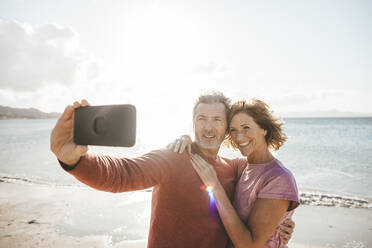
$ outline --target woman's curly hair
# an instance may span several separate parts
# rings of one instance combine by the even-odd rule
[[[231,107],[230,112],[228,118],[228,132],[230,129],[230,124],[232,119],[236,114],[241,113],[245,113],[252,117],[255,122],[263,129],[267,131],[265,138],[267,144],[270,149],[277,150],[282,146],[287,139],[287,137],[283,130],[284,123],[281,118],[273,116],[272,112],[267,104],[260,100],[254,98],[248,102],[244,100],[239,101],[234,103]],[[230,134],[228,134],[225,143],[228,147],[232,146],[233,148],[237,149],[238,147],[233,141]]]

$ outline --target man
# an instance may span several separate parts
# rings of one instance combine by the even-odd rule
[[[159,247],[175,247],[226,248],[228,238],[213,202],[198,176],[191,165],[189,153],[178,154],[166,149],[157,150],[133,159],[117,158],[87,153],[87,146],[77,146],[73,141],[73,109],[89,105],[85,99],[81,103],[75,102],[73,106],[68,106],[58,121],[51,134],[51,149],[58,159],[62,167],[81,182],[99,190],[114,192],[121,192],[137,190],[153,187],[152,198],[152,206],[148,244],[148,248]],[[198,154],[213,165],[222,184],[228,196],[232,199],[235,185],[245,164],[244,160],[232,160],[221,158],[217,155],[221,144],[224,139],[227,127],[227,117],[230,105],[230,100],[220,93],[200,96],[194,107],[193,118],[196,141],[192,146],[193,152]],[[291,232],[290,228],[284,230]]]

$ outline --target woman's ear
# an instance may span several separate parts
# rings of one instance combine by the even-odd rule
[[[264,136],[265,138],[267,134],[267,130],[264,129]]]

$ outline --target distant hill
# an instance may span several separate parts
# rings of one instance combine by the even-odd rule
[[[282,113],[282,116],[288,118],[292,118],[290,117],[297,118],[307,118],[305,117],[312,118],[325,118],[350,117],[372,117],[372,113],[364,113],[350,112],[346,112],[335,110],[323,110],[325,111],[321,111],[301,112],[290,112]]]
[[[60,116],[60,113],[52,112],[54,113],[46,113],[34,108],[27,108],[29,109],[23,108],[13,108],[5,106],[0,106],[0,119],[41,119],[52,118],[56,118]]]

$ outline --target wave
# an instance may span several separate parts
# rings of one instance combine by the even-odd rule
[[[0,183],[4,182],[9,183],[21,184],[26,185],[39,185],[55,187],[60,188],[75,188],[82,189],[95,190],[91,188],[90,187],[83,184],[67,184],[52,182],[44,180],[32,178],[20,177],[14,176],[0,175]],[[141,190],[138,191],[148,192],[152,192],[152,188],[149,189]]]
[[[47,181],[45,180],[32,178],[20,177],[14,176],[0,175],[0,182],[15,183],[19,184],[36,185],[41,185],[57,187],[61,187],[78,188],[85,189],[83,188],[88,188],[87,186],[75,184],[65,184]]]
[[[318,206],[333,207],[358,208],[367,209],[372,209],[372,203],[371,199],[363,198],[357,196],[351,197],[353,196],[343,196],[335,194],[330,193],[308,192],[300,192],[300,203],[304,205]]]

